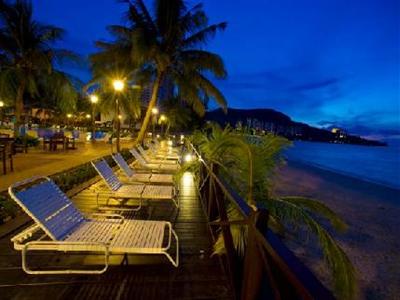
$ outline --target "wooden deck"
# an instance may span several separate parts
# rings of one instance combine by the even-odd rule
[[[137,218],[146,218],[156,220],[168,220],[172,222],[179,238],[180,244],[180,267],[174,268],[165,257],[157,256],[128,256],[129,265],[121,265],[122,256],[113,256],[112,265],[104,275],[73,275],[67,276],[27,275],[22,271],[20,253],[12,248],[10,239],[14,232],[0,240],[0,299],[141,299],[232,299],[232,292],[218,257],[210,257],[212,250],[211,238],[199,199],[197,195],[191,174],[187,173],[182,179],[180,186],[180,209],[176,210],[170,201],[162,203],[151,203],[142,209],[139,215],[131,216]],[[62,266],[69,264],[84,265],[95,264],[100,260],[99,256],[68,255],[68,257],[52,252],[47,254],[41,253],[30,255],[32,263],[46,264]],[[96,198],[92,188],[104,188],[99,181],[93,186],[76,195],[73,200],[80,210],[88,212],[94,210]]]

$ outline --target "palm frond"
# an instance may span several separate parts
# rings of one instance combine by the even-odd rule
[[[345,253],[339,245],[325,229],[317,222],[300,206],[296,205],[292,202],[288,202],[281,198],[275,198],[275,199],[265,202],[271,214],[276,216],[281,222],[288,222],[302,224],[317,237],[323,254],[331,272],[335,287],[335,290],[340,299],[353,299],[357,293],[357,287],[356,272],[351,262]]]
[[[226,22],[222,22],[220,23],[211,25],[199,31],[188,37],[182,42],[182,46],[187,49],[189,49],[193,47],[194,46],[204,44],[210,40],[208,39],[210,39],[215,36],[218,31],[223,31],[227,28],[227,24]]]
[[[323,216],[328,220],[335,229],[342,232],[346,230],[348,226],[338,215],[327,206],[321,202],[314,199],[304,197],[296,196],[286,196],[281,198],[282,200],[291,203],[306,209]]]

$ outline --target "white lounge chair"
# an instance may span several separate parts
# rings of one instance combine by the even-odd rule
[[[103,193],[108,196],[107,198],[106,205],[103,207],[98,204],[99,210],[107,210],[114,209],[120,211],[126,210],[133,211],[139,210],[142,206],[143,200],[171,200],[176,207],[179,208],[179,197],[177,197],[175,186],[159,185],[150,185],[138,183],[136,184],[123,184],[116,176],[111,168],[104,159],[96,161],[92,161],[91,163],[103,180],[104,180],[110,191],[109,193]],[[123,204],[130,200],[140,200],[139,205],[135,205],[135,209],[129,206],[129,208],[120,206],[112,207],[109,203],[110,198],[117,200]],[[100,193],[97,190],[97,200]]]
[[[174,184],[174,182],[173,175],[169,174],[163,174],[143,173],[139,173],[134,171],[128,164],[125,160],[120,153],[117,153],[112,155],[112,156],[114,160],[122,171],[123,171],[127,178],[128,178],[133,181],[148,183],[157,183],[170,184]]]
[[[156,254],[165,255],[176,268],[179,264],[179,243],[178,238],[170,222],[162,221],[128,220],[119,215],[113,214],[96,214],[91,217],[84,216],[52,180],[46,177],[36,177],[11,185],[8,191],[13,199],[36,223],[15,236],[11,240],[14,244],[14,248],[21,251],[22,259],[22,269],[29,274],[101,274],[107,270],[109,262],[109,255],[116,254]],[[27,251],[48,251],[73,252],[104,253],[104,268],[98,269],[31,270],[27,264]],[[176,246],[175,259],[167,252],[171,246],[173,234]],[[35,240],[31,237],[41,229],[46,234]],[[166,244],[164,240],[166,234],[167,238]],[[25,186],[35,184],[27,188]]]
[[[174,160],[180,162],[181,156],[180,152],[175,149],[171,148],[168,149],[164,151],[164,150],[157,151],[156,147],[151,143],[149,142],[145,142],[145,146],[146,145],[148,149],[145,153],[149,153],[150,156],[161,159]],[[139,144],[138,148],[141,152],[139,145],[143,151],[143,148]]]
[[[146,144],[152,151],[153,152],[163,154],[167,153],[170,154],[177,155],[179,154],[179,150],[170,146],[161,144],[158,140],[153,140],[153,142],[149,142]]]
[[[145,160],[149,163],[154,163],[173,164],[177,164],[179,159],[179,157],[177,156],[170,156],[166,153],[167,154],[156,154],[148,153],[150,152],[144,150],[142,146],[138,145],[136,148]]]
[[[131,154],[135,157],[139,164],[142,168],[154,171],[163,172],[175,172],[179,170],[180,166],[179,164],[166,164],[161,161],[156,163],[151,163],[146,161],[135,148],[129,150]]]

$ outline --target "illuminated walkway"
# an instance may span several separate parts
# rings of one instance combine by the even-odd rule
[[[24,274],[21,268],[20,253],[13,250],[10,242],[11,234],[0,240],[0,299],[11,299],[149,299],[232,299],[232,294],[218,257],[210,257],[212,250],[212,244],[205,217],[195,191],[193,179],[191,173],[186,173],[181,182],[180,189],[180,196],[181,206],[178,212],[170,203],[155,203],[142,209],[139,215],[134,217],[167,220],[172,222],[179,237],[180,245],[180,267],[174,268],[163,256],[129,256],[129,265],[120,265],[123,256],[113,256],[113,264],[104,275],[69,276],[32,276]],[[41,263],[62,266],[68,264],[88,264],[95,263],[102,258],[95,256],[74,256],[67,258],[57,255],[41,254],[36,254],[31,260],[33,264]],[[102,182],[98,182],[93,186],[72,198],[75,203],[81,210],[90,211],[95,207],[95,195],[92,188],[103,188]]]

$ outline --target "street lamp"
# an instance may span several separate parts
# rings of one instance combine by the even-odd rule
[[[116,117],[115,115],[117,134],[117,152],[120,152],[120,132],[121,122],[122,116],[120,115],[120,111],[118,95],[117,94],[116,101]],[[115,80],[113,80],[112,85],[113,83],[113,87],[116,93],[121,93],[124,88],[125,84],[124,81],[117,79]]]
[[[123,81],[121,80],[114,80],[113,82],[113,86],[115,91],[120,92],[124,89],[124,85],[125,85]]]
[[[0,124],[2,124],[3,116],[3,112],[4,102],[2,101],[0,101]]]
[[[92,104],[92,116],[91,114],[92,120],[92,131],[91,140],[94,141],[95,141],[95,106],[99,99],[97,95],[93,94],[91,95],[90,96],[90,100]]]
[[[65,116],[67,116],[67,127],[71,126],[70,121],[71,117],[72,119],[72,115],[73,114],[69,113]]]
[[[158,108],[157,107],[153,107],[155,108],[152,108],[152,113],[153,115],[157,115],[159,112]]]
[[[167,118],[163,113],[160,117],[159,121],[161,125],[161,133],[162,135],[166,134],[164,132],[164,123],[168,122],[167,121]]]

